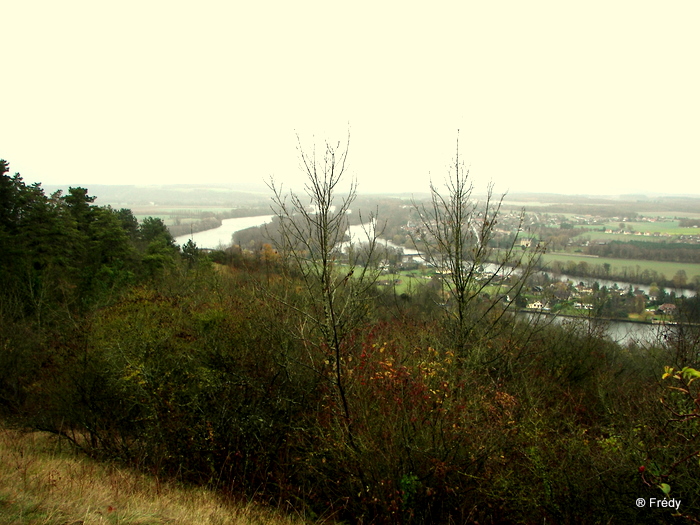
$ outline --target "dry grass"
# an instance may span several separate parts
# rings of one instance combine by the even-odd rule
[[[71,452],[65,443],[61,445],[54,436],[36,432],[24,432],[0,428],[0,524],[86,524],[131,524],[135,525],[166,524],[267,525],[300,525],[306,522],[301,518],[289,518],[274,510],[264,509],[252,504],[232,504],[213,492],[198,488],[183,487],[123,468],[99,462]]]

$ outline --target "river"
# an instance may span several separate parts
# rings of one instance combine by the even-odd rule
[[[271,222],[274,215],[257,216],[228,219],[223,220],[221,227],[192,234],[181,235],[175,238],[176,244],[184,245],[191,237],[199,248],[210,249],[228,248],[232,243],[232,235],[237,231]],[[626,290],[630,286],[649,294],[650,286],[636,283],[629,283],[618,281],[571,276],[564,274],[553,274],[549,272],[543,272],[552,278],[564,281],[583,282],[588,285],[598,282],[600,286],[611,288],[616,285],[621,289]],[[349,242],[356,243],[367,242],[367,233],[373,234],[376,222],[350,226],[348,231],[351,241],[340,244],[342,249],[346,248]],[[420,252],[414,249],[396,245],[388,240],[378,239],[378,245],[402,249],[405,256],[409,256],[415,261],[425,263]],[[692,297],[698,294],[694,290],[666,288],[667,293],[674,292],[677,297]],[[488,271],[495,271],[497,266],[486,264],[484,268]]]
[[[519,314],[532,317],[542,315],[548,320],[559,323],[574,322],[588,323],[590,328],[602,327],[611,339],[623,345],[633,342],[647,345],[655,342],[662,338],[666,330],[673,329],[662,325],[602,320],[597,319],[573,318],[528,312]],[[222,221],[222,225],[218,228],[176,237],[175,243],[182,245],[192,238],[199,248],[215,249],[229,247],[232,243],[232,235],[237,231],[271,222],[274,215],[259,216],[227,219]],[[348,233],[353,243],[361,243],[367,239],[366,225],[355,225],[350,227]],[[378,244],[398,248],[403,248],[405,254],[420,258],[420,253],[413,249],[407,249],[380,238]],[[575,282],[591,282],[595,280],[561,275],[556,277],[563,280],[570,279]],[[598,279],[599,285],[611,287],[616,283]],[[688,290],[674,290],[679,296],[684,293],[690,295],[696,293]],[[616,282],[621,289],[629,288],[630,283]],[[637,287],[648,293],[648,286],[632,284],[633,287]]]
[[[198,248],[211,249],[225,248],[231,246],[233,234],[241,230],[269,223],[275,215],[260,216],[226,219],[222,220],[222,225],[216,228],[190,234],[181,235],[175,238],[176,244],[182,245],[191,239],[196,243]],[[375,225],[364,224],[349,226],[348,234],[351,239],[340,244],[343,249],[351,242],[357,244],[367,242],[367,235],[365,228],[369,227],[369,231],[372,235]],[[405,255],[419,255],[418,251],[404,248],[382,239],[378,239],[378,245],[404,249]]]
[[[264,215],[259,216],[225,219],[222,221],[222,225],[216,228],[199,232],[179,236],[175,238],[176,244],[183,245],[191,239],[196,243],[198,248],[205,249],[215,249],[226,248],[232,245],[232,236],[235,232],[256,226],[260,226],[267,223],[271,222],[274,215]]]
[[[562,316],[541,312],[518,312],[517,315],[539,323],[573,324],[583,326],[585,329],[603,334],[608,338],[624,347],[632,342],[642,346],[646,346],[663,343],[668,335],[675,329],[674,325],[639,323],[593,318]]]

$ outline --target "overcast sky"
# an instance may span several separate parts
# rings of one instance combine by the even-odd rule
[[[261,181],[272,175],[291,186],[299,185],[296,134],[307,149],[316,141],[345,141],[350,130],[349,172],[357,178],[360,191],[426,191],[430,177],[441,182],[454,155],[458,128],[461,153],[479,189],[492,179],[497,190],[601,194],[654,192],[700,194],[700,5],[699,1],[479,2],[275,2],[146,0],[98,1],[0,1],[1,41],[0,50],[0,155],[29,182],[72,185],[109,184],[228,183]]]

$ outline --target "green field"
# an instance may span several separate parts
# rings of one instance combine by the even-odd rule
[[[584,236],[588,236],[592,240],[617,241],[628,242],[636,240],[649,241],[664,241],[669,240],[669,236],[688,235],[700,235],[700,228],[682,228],[678,226],[679,221],[653,223],[649,222],[627,222],[623,223],[626,229],[632,232],[631,234],[611,233],[605,233],[602,228],[618,231],[620,228],[620,222],[609,222],[602,226],[598,226],[576,225],[575,228],[586,232],[579,235]],[[635,232],[649,233],[652,235],[635,235]]]
[[[232,207],[220,207],[215,206],[209,207],[196,207],[188,206],[184,207],[170,206],[135,206],[130,209],[135,215],[154,216],[162,217],[171,216],[188,217],[200,215],[203,213],[225,213],[231,211]]]
[[[685,227],[683,228],[679,227],[679,221],[675,220],[674,221],[654,222],[626,222],[622,223],[626,230],[655,233],[653,232],[665,233],[673,235],[700,235],[700,228]],[[606,223],[605,227],[615,230],[619,229],[620,222],[611,222]]]
[[[612,241],[629,242],[633,241],[656,242],[668,242],[670,238],[663,236],[646,236],[630,235],[607,233],[590,229],[588,232],[582,233],[574,239],[577,241],[586,238],[590,239],[592,241],[605,241],[609,242]]]
[[[179,219],[179,224],[187,224],[194,223],[202,219],[204,214],[224,214],[224,216],[233,210],[237,210],[237,207],[205,206],[196,207],[190,206],[134,206],[131,211],[140,222],[147,217],[156,217],[162,219],[165,224],[169,226],[176,224]],[[259,211],[255,209],[249,214],[253,215]]]
[[[434,272],[417,270],[412,270],[408,271],[402,271],[395,274],[381,274],[377,282],[397,280],[400,281],[394,285],[397,296],[405,293],[410,294],[416,291],[419,286],[429,282]],[[391,283],[390,285],[386,286],[388,288],[392,287]]]
[[[657,261],[637,260],[620,259],[600,257],[583,256],[571,254],[554,253],[556,254],[545,254],[542,258],[543,262],[548,264],[554,261],[560,261],[564,263],[571,260],[577,264],[581,262],[586,262],[589,266],[600,265],[607,263],[611,264],[611,274],[620,274],[625,267],[635,271],[639,267],[639,272],[643,272],[644,270],[655,271],[660,274],[664,274],[666,278],[671,279],[677,271],[681,270],[685,271],[689,281],[695,276],[700,276],[700,264],[681,263]]]

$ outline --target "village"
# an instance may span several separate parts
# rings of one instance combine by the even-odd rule
[[[522,299],[516,301],[527,310],[556,313],[564,315],[601,317],[642,322],[668,322],[673,320],[676,313],[675,292],[667,293],[663,288],[651,287],[649,292],[633,286],[621,287],[616,283],[609,287],[595,282],[591,285],[580,282],[576,284],[572,280],[550,282],[549,284],[532,286]]]

